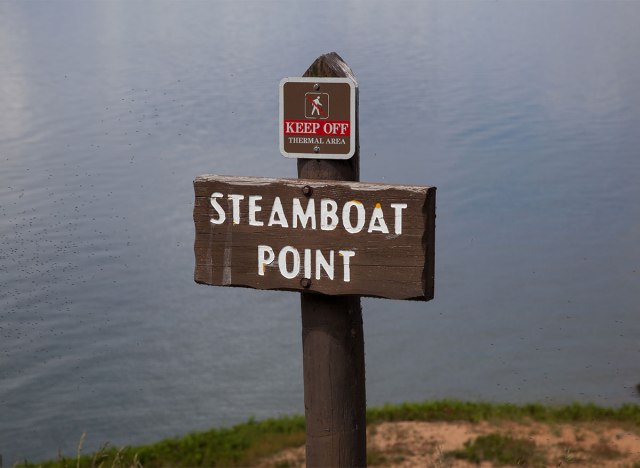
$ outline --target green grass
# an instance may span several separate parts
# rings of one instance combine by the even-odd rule
[[[260,459],[278,452],[286,448],[304,445],[304,417],[285,417],[257,422],[252,420],[226,429],[214,429],[209,431],[189,434],[179,438],[167,439],[151,445],[120,448],[106,448],[94,454],[80,457],[63,457],[56,460],[35,464],[25,463],[16,466],[51,468],[120,467],[141,466],[148,467],[227,467],[250,466]]]
[[[256,422],[252,420],[230,428],[214,429],[204,432],[193,433],[177,438],[168,439],[149,445],[119,448],[105,448],[98,452],[78,458],[75,453],[59,459],[37,464],[27,463],[16,465],[22,467],[64,468],[109,467],[115,468],[136,466],[153,467],[222,467],[251,466],[261,459],[277,453],[287,448],[298,447],[304,444],[304,417],[294,416]],[[601,421],[621,422],[640,427],[640,405],[625,405],[618,408],[606,408],[589,404],[585,405],[577,404],[556,407],[537,404],[523,405],[463,402],[451,400],[391,405],[369,409],[367,413],[368,425],[388,421],[498,421],[502,420],[519,421],[529,420],[551,423]]]
[[[471,422],[508,420],[515,421],[529,420],[548,423],[564,423],[598,421],[602,420],[631,423],[640,426],[640,405],[624,405],[618,408],[606,408],[591,404],[574,404],[562,406],[547,406],[539,404],[529,404],[525,405],[463,402],[452,400],[442,400],[433,402],[413,403],[405,403],[398,405],[386,405],[380,408],[370,409],[367,413],[367,423],[372,423],[388,421],[467,421]]]
[[[527,439],[515,438],[497,433],[494,433],[486,435],[480,436],[475,439],[464,444],[464,448],[447,453],[445,456],[450,456],[459,459],[464,459],[474,463],[479,464],[484,461],[491,461],[498,465],[527,466],[531,467],[540,466],[545,466],[545,460],[544,456],[538,449],[533,441]]]

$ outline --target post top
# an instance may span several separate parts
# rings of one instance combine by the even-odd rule
[[[303,77],[333,77],[338,78],[340,77],[349,78],[357,85],[357,80],[352,70],[342,58],[335,52],[329,52],[318,57],[308,68],[303,75]]]

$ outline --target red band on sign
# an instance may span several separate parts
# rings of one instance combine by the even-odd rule
[[[350,137],[350,122],[348,121],[311,120],[284,120],[284,135],[302,135],[325,136],[335,136]]]

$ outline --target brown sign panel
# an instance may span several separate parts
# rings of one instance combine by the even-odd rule
[[[281,153],[287,157],[325,159],[349,159],[355,152],[356,84],[349,78],[286,78],[280,82],[280,107],[279,136]]]
[[[208,175],[197,177],[194,182],[195,194],[194,218],[196,234],[195,243],[195,281],[202,284],[324,293],[330,295],[357,295],[398,299],[428,300],[433,298],[434,274],[435,188],[419,186],[394,186],[367,183],[245,177],[231,177]]]

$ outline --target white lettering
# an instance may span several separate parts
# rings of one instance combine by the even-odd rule
[[[287,220],[285,216],[280,197],[275,197],[270,216],[268,223],[268,227],[277,224],[284,228],[288,228],[288,224]]]
[[[344,204],[342,214],[342,221],[346,231],[350,233],[357,233],[361,231],[364,226],[365,222],[365,211],[364,207],[360,201],[354,200],[355,201],[350,201]],[[352,207],[356,207],[357,215],[357,222],[356,226],[351,225],[350,213]]]
[[[334,230],[337,226],[339,221],[337,214],[338,205],[334,200],[330,199],[321,199],[320,206],[320,213],[321,229],[326,231],[330,230]]]
[[[320,127],[320,123],[312,122],[296,122],[286,121],[286,129],[285,133],[290,134],[317,134]]]
[[[212,206],[215,210],[218,216],[217,219],[210,218],[210,222],[213,224],[221,224],[225,222],[226,216],[225,212],[218,202],[216,198],[223,198],[224,194],[217,192],[211,194],[210,201]]]
[[[226,210],[220,202],[225,195],[219,192],[213,192],[209,200],[213,210],[210,220],[211,224],[218,225],[225,223],[228,218],[233,220],[233,224],[240,224],[244,218],[250,226],[279,226],[283,228],[318,229],[318,220],[321,231],[333,231],[342,223],[345,231],[351,234],[359,233],[366,227],[366,232],[387,234],[391,231],[381,203],[377,202],[370,213],[360,200],[347,201],[341,206],[336,200],[329,198],[323,198],[319,200],[319,213],[316,213],[315,198],[291,198],[291,220],[285,211],[280,197],[275,196],[271,205],[268,221],[264,220],[267,214],[262,216],[264,199],[264,195],[253,195],[227,194],[228,206]],[[407,203],[391,203],[388,205],[393,211],[393,230],[396,235],[401,235],[403,231],[403,213],[408,207]],[[247,207],[242,204],[246,197]],[[265,216],[262,220],[258,218]]]
[[[300,221],[301,227],[306,229],[307,223],[311,219],[311,229],[316,229],[315,202],[313,198],[309,199],[306,210],[303,212],[299,198],[293,198],[293,228],[297,228],[298,224],[298,221]]]
[[[340,250],[339,255],[343,257],[343,278],[344,282],[350,282],[350,258],[355,256],[355,252],[350,250]]]
[[[407,208],[407,203],[393,203],[389,205],[394,209],[395,215],[394,230],[395,234],[399,235],[402,234],[402,210]]]
[[[321,137],[288,137],[288,139],[289,143],[302,144],[324,144],[324,139]]]
[[[303,258],[301,258],[301,252],[297,249],[291,246],[284,246],[277,255],[277,266],[280,273],[284,278],[293,279],[297,277],[300,273],[301,262],[303,267],[304,277],[310,279],[315,276],[316,281],[325,278],[333,281],[335,277],[335,250],[329,250],[326,254],[320,249],[311,249],[307,248],[302,251]],[[267,266],[276,266],[274,262],[276,255],[273,248],[267,245],[258,245],[258,276],[264,276]],[[339,256],[342,257],[343,269],[343,282],[351,282],[350,267],[350,259],[356,255],[355,250],[338,250]]]
[[[298,276],[300,268],[300,255],[297,249],[293,247],[289,246],[285,246],[280,252],[278,256],[278,264],[279,270],[283,277],[288,279],[292,279]],[[293,261],[291,271],[287,267],[287,254],[290,253],[293,255]]]
[[[260,276],[264,276],[265,270],[265,266],[271,264],[275,258],[275,254],[273,249],[269,246],[265,245],[258,245],[258,273]]]
[[[389,232],[388,228],[384,219],[383,212],[380,203],[376,203],[376,204],[371,217],[368,229],[368,233],[371,233],[375,231],[387,234]]]
[[[311,254],[311,249],[305,249],[304,252],[304,278],[312,279],[311,278],[312,270],[311,259],[312,261]]]
[[[323,268],[330,280],[334,280],[334,251],[330,249],[329,256],[329,262],[327,262],[320,249],[316,249],[316,265],[315,272],[316,280],[320,280]]]
[[[348,123],[330,122],[326,122],[323,126],[323,132],[328,135],[338,135],[336,134],[343,135],[348,134],[349,125]]]
[[[261,211],[261,207],[255,204],[256,202],[262,200],[262,196],[254,196],[249,196],[249,225],[256,226],[263,226],[264,222],[256,220],[256,213]]]
[[[232,206],[233,224],[240,224],[240,201],[244,199],[244,195],[234,194],[228,195],[228,199],[232,201]]]

